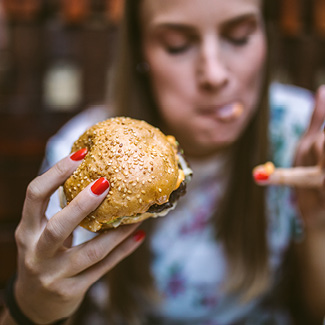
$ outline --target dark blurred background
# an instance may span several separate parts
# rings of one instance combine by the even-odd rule
[[[38,173],[44,152],[46,141],[71,117],[90,105],[103,104],[105,100],[108,83],[108,74],[114,54],[117,32],[124,0],[0,0],[0,309],[2,302],[3,287],[8,277],[15,271],[16,251],[14,240],[14,230],[20,218],[26,186]],[[274,77],[279,81],[290,83],[307,88],[314,91],[318,85],[325,82],[325,0],[267,0],[267,15],[275,27],[273,45],[276,49]]]
[[[20,218],[26,188],[28,184],[38,173],[44,152],[46,142],[66,121],[86,107],[104,102],[107,86],[107,76],[114,52],[118,24],[123,4],[122,0],[0,0],[0,309],[2,304],[3,285],[15,269],[16,249],[14,242],[14,230]]]

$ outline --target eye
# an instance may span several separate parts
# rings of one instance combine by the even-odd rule
[[[166,51],[170,54],[174,55],[181,54],[187,51],[189,48],[190,47],[189,44],[183,44],[185,45],[173,46],[168,46],[166,47]]]
[[[171,55],[179,55],[184,53],[188,51],[191,47],[193,43],[192,35],[187,31],[179,30],[167,29],[163,30],[162,30],[158,36],[158,40],[160,40],[160,42],[163,48],[166,52],[167,53]]]
[[[221,34],[226,41],[235,46],[244,46],[249,43],[250,40],[253,35],[257,32],[260,27],[260,26],[255,18],[250,18],[231,24],[225,27]]]
[[[246,45],[249,41],[250,37],[249,36],[246,36],[242,37],[229,37],[227,38],[229,42],[235,46],[242,46]]]

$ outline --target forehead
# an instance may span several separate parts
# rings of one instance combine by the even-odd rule
[[[141,0],[141,15],[142,21],[146,24],[158,24],[166,21],[171,22],[194,24],[201,24],[205,23],[222,24],[228,20],[233,19],[237,16],[249,14],[259,14],[262,0]]]

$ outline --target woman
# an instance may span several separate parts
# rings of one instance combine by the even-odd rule
[[[273,188],[266,194],[272,204],[264,204],[264,191],[252,182],[251,171],[254,166],[268,159],[268,81],[266,33],[262,15],[262,4],[260,0],[206,0],[203,7],[201,0],[135,0],[126,2],[125,15],[112,96],[113,113],[99,108],[84,112],[68,124],[51,142],[47,158],[50,165],[61,155],[68,154],[71,143],[86,127],[112,114],[142,118],[159,127],[166,133],[176,135],[195,172],[186,197],[168,217],[146,222],[140,226],[146,228],[147,240],[143,230],[136,230],[138,225],[126,226],[102,234],[91,240],[69,248],[68,239],[79,222],[100,203],[109,190],[107,182],[91,185],[68,206],[46,221],[45,212],[49,197],[79,164],[83,157],[79,152],[65,158],[31,183],[28,189],[22,219],[16,233],[19,252],[18,270],[14,288],[15,298],[22,313],[36,323],[44,324],[74,315],[90,286],[106,274],[109,290],[107,324],[261,324],[265,322],[277,324],[289,324],[288,318],[271,300],[273,290],[279,280],[278,274],[284,254],[292,237],[290,230],[297,217],[288,189]],[[292,162],[299,136],[307,126],[313,101],[309,93],[273,84],[270,91],[272,108],[270,124],[273,160],[279,165],[287,165]],[[307,134],[297,151],[296,164],[314,165],[324,160],[324,141],[320,129],[325,116],[325,90],[321,88]],[[304,218],[315,221],[315,214],[323,210],[318,196],[325,194],[321,191],[308,192],[310,206],[304,205],[300,191],[298,196],[300,209]],[[105,286],[92,287],[89,295],[96,296]],[[2,319],[2,324],[10,324],[13,310]],[[320,268],[310,268],[310,274]],[[321,294],[315,301],[322,302]]]

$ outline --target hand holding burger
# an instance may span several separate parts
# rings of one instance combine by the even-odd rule
[[[137,223],[150,217],[162,216],[175,207],[179,197],[185,194],[187,183],[190,179],[192,172],[188,166],[174,137],[165,135],[158,129],[143,121],[122,117],[117,117],[98,123],[87,130],[72,146],[72,152],[82,149],[87,147],[87,154],[82,163],[73,174],[64,184],[61,199],[61,205],[69,204],[88,184],[101,177],[105,177],[110,183],[110,191],[100,206],[81,222],[81,226],[91,231],[95,232],[125,224]]]

